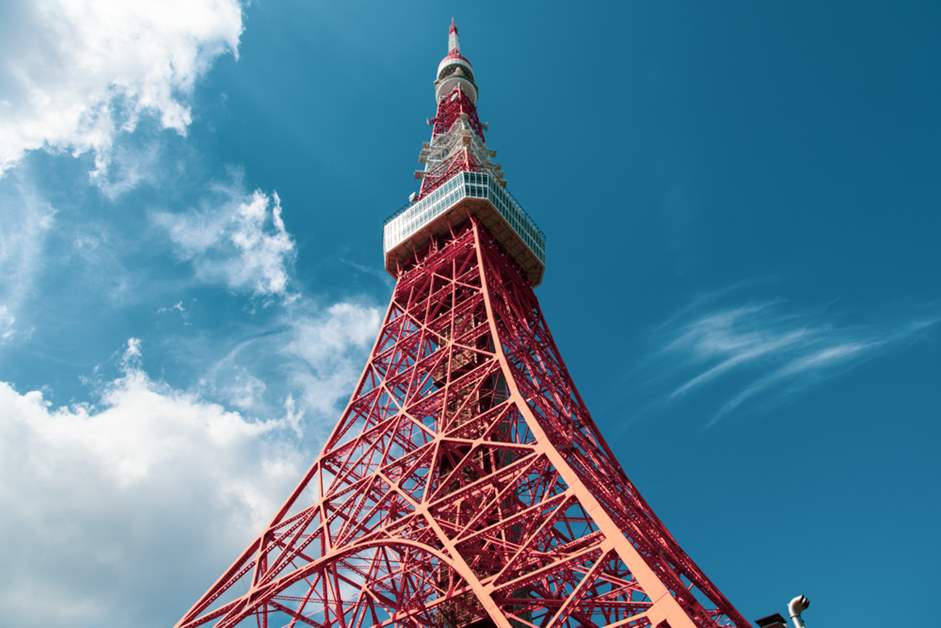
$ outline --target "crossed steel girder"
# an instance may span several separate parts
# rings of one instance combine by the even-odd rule
[[[360,627],[365,626],[611,626],[688,628],[749,625],[679,546],[627,478],[593,422],[562,361],[533,292],[522,273],[482,226],[469,217],[463,225],[416,256],[411,267],[400,273],[384,321],[358,385],[320,455],[264,530],[178,622],[177,628],[248,626]]]
[[[502,182],[502,169],[489,158],[496,154],[486,148],[483,127],[479,119],[475,104],[460,87],[455,87],[451,92],[442,96],[438,102],[436,116],[428,121],[433,125],[431,141],[421,153],[420,159],[425,165],[425,169],[415,173],[422,179],[417,199],[423,198],[439,187],[458,171],[486,171]]]

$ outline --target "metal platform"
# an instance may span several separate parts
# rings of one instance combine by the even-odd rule
[[[541,282],[545,267],[545,236],[512,196],[486,172],[459,172],[438,187],[427,196],[404,208],[388,219],[384,224],[383,245],[386,269],[394,276],[399,268],[408,266],[410,260],[432,237],[447,234],[451,227],[458,225],[471,215],[476,216],[498,241],[506,252],[518,263],[533,287]]]

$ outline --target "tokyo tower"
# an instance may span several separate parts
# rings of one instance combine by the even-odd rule
[[[393,294],[364,371],[323,450],[269,523],[176,624],[177,628],[252,626],[357,628],[365,626],[482,627],[608,626],[678,628],[750,625],[677,543],[632,484],[600,434],[562,361],[532,288],[541,282],[545,265],[545,236],[509,193],[477,112],[478,86],[471,63],[462,54],[452,20],[448,52],[438,66],[435,84],[437,104],[430,141],[421,148],[420,189],[384,226],[385,268],[397,279]]]

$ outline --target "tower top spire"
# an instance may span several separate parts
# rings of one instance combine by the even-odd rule
[[[477,88],[474,78],[472,63],[461,53],[457,26],[453,17],[452,17],[449,29],[448,44],[448,51],[438,66],[435,85],[435,94],[438,101],[444,96],[448,96],[455,87],[460,87],[471,99],[475,104],[477,97]]]
[[[501,167],[492,160],[497,154],[485,145],[484,126],[477,113],[477,87],[471,62],[461,54],[456,22],[452,19],[449,29],[449,51],[439,64],[434,85],[437,102],[436,116],[428,121],[432,128],[432,139],[423,145],[418,157],[424,168],[414,173],[421,181],[419,192],[409,196],[409,206],[384,223],[383,247],[387,270],[394,275],[413,261],[413,253],[471,214],[478,216],[495,233],[500,244],[518,264],[532,285],[539,284],[545,267],[545,239],[543,234],[506,190],[506,184]]]
[[[458,32],[454,17],[452,17],[449,29],[448,45],[449,44],[448,50],[449,54],[452,52],[459,52],[460,48]]]

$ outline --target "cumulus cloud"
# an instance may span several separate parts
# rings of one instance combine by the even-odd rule
[[[184,134],[192,119],[189,102],[196,82],[221,54],[236,54],[243,22],[239,0],[164,0],[160,2],[136,2],[89,0],[15,0],[0,4],[0,100],[0,174],[18,162],[28,151],[43,148],[79,155],[91,151],[95,156],[97,177],[106,173],[116,136],[134,129],[145,115],[153,118],[161,127]],[[114,194],[141,174],[131,171],[128,180],[109,189]]]
[[[281,418],[258,420],[151,379],[141,368],[142,343],[131,338],[124,353],[122,374],[107,384],[96,404],[53,408],[40,391],[18,392],[10,383],[0,382],[0,537],[7,568],[0,575],[0,614],[8,625],[26,628],[52,625],[164,627],[173,623],[257,532],[292,487],[311,458],[290,435],[298,416],[290,404]]]
[[[684,309],[657,330],[656,339],[661,348],[648,360],[648,367],[659,372],[674,383],[666,398],[668,404],[717,384],[731,385],[733,391],[712,415],[705,425],[711,427],[747,402],[760,398],[772,401],[780,401],[843,372],[919,334],[941,320],[937,315],[904,318],[865,324],[844,324],[836,314],[798,309],[779,299],[722,306],[707,299]],[[717,297],[729,297],[729,290]]]
[[[294,387],[300,391],[302,405],[316,416],[331,417],[338,401],[346,399],[350,394],[365,361],[363,357],[372,344],[381,320],[381,311],[375,307],[351,303],[339,303],[331,306],[322,314],[301,316],[293,319],[287,341],[279,353],[296,366],[290,370],[289,377]]]
[[[280,198],[276,191],[269,195],[257,189],[251,192],[245,191],[240,175],[236,174],[231,181],[210,186],[209,194],[198,207],[184,213],[154,212],[151,216],[152,222],[165,231],[173,244],[175,254],[181,259],[192,263],[197,277],[204,281],[223,284],[236,291],[247,291],[259,295],[287,296],[289,272],[288,267],[294,259],[295,245],[283,222]]]
[[[302,299],[292,304],[270,327],[253,331],[250,336],[238,342],[208,369],[199,381],[199,389],[207,396],[243,410],[261,413],[289,404],[298,416],[298,431],[313,434],[316,440],[335,424],[339,411],[350,395],[361,371],[381,320],[381,309],[367,303],[339,302],[322,309]]]

